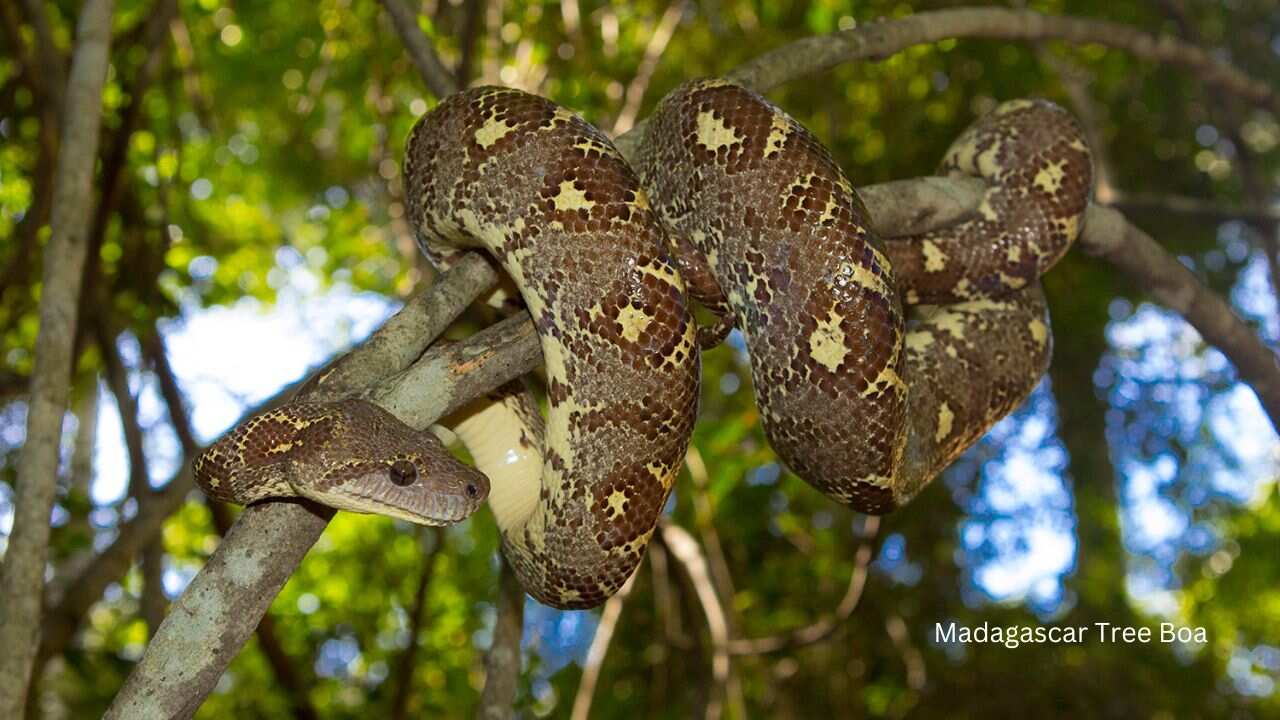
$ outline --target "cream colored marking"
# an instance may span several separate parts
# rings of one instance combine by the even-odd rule
[[[908,351],[919,352],[924,350],[935,343],[935,339],[932,333],[928,331],[915,331],[907,334],[905,340],[905,346]]]
[[[890,286],[884,277],[873,272],[862,264],[845,262],[840,265],[839,275],[850,280],[855,286],[871,289],[877,294],[885,296],[891,296],[897,291]],[[880,267],[888,267],[887,260]]]
[[[654,317],[646,312],[641,308],[636,308],[631,305],[627,305],[620,309],[617,320],[622,329],[621,333],[624,338],[630,342],[636,342],[645,329],[653,322]]]
[[[635,197],[633,204],[637,207],[643,209],[651,209],[650,200],[646,191],[642,188],[637,188],[635,191]]]
[[[1009,275],[1001,271],[998,275],[1003,283],[1008,287],[1015,290],[1026,286],[1027,282],[1025,278]]]
[[[702,111],[697,117],[697,142],[714,152],[721,147],[729,146],[742,142],[743,138],[735,130],[727,125],[711,111]]]
[[[972,314],[980,314],[987,311],[1000,310],[1005,306],[1001,303],[985,299],[970,301],[964,304],[963,311],[952,309],[944,309],[931,318],[933,326],[949,333],[956,338],[963,339],[965,335],[966,316]]]
[[[849,352],[846,342],[845,334],[840,326],[844,318],[830,309],[825,320],[819,320],[816,328],[809,338],[809,344],[811,357],[830,371],[835,372]]]
[[[969,298],[972,294],[972,288],[971,283],[968,278],[961,278],[953,288],[953,293],[959,298]]]
[[[1068,146],[1071,149],[1083,152],[1087,152],[1089,147],[1078,137],[1072,139]]]
[[[918,291],[909,288],[905,295],[905,303],[909,305],[914,305],[918,304],[920,299]]]
[[[998,138],[983,152],[976,157],[977,169],[980,175],[984,177],[993,177],[998,176],[1002,169],[997,160],[999,154],[1003,143]]]
[[[935,442],[940,442],[950,435],[954,418],[954,415],[945,400],[940,406],[937,421],[937,429],[935,433]]]
[[[775,114],[771,120],[771,126],[763,154],[766,158],[782,150],[786,142],[792,131],[790,125],[781,114]]]
[[[1064,218],[1055,218],[1054,223],[1066,237],[1073,240],[1077,237],[1079,230],[1079,215],[1071,215]]]
[[[620,490],[615,490],[607,497],[607,502],[610,519],[615,519],[624,515],[627,501],[626,493]]]
[[[1033,101],[1025,99],[1017,99],[1002,103],[995,111],[995,115],[1004,115],[1015,111],[1032,107],[1034,105]]]
[[[983,219],[989,222],[994,222],[999,219],[999,215],[993,208],[990,203],[990,190],[984,196],[977,209],[978,213],[982,216]]]
[[[1015,264],[1021,260],[1021,245],[1013,244],[1007,248],[1006,257],[1008,263]]]
[[[268,455],[285,453],[297,446],[302,446],[302,442],[286,441],[267,450]]]
[[[955,345],[948,344],[945,348],[945,353],[948,357],[953,358],[958,357],[958,352],[954,346]]]
[[[1033,181],[1034,184],[1048,194],[1055,194],[1062,186],[1062,182],[1065,177],[1065,167],[1068,162],[1064,159],[1057,161],[1049,161],[1037,173]]]
[[[905,392],[905,383],[894,367],[896,360],[896,353],[893,359],[883,368],[875,379],[862,394],[863,399],[877,394],[883,389],[889,389],[901,393]]]
[[[595,202],[586,198],[586,192],[578,188],[575,181],[567,180],[561,182],[558,193],[553,199],[555,209],[559,211],[570,211],[582,209],[589,210],[595,206]]]
[[[673,285],[679,290],[683,292],[685,288],[682,278],[671,265],[654,261],[637,267],[637,269],[646,274],[654,277]]]
[[[1038,345],[1043,346],[1048,336],[1048,329],[1044,322],[1039,318],[1033,318],[1028,322],[1028,327],[1033,339]]]
[[[497,120],[490,118],[475,133],[475,140],[481,147],[486,149],[511,132],[515,128],[506,123],[505,120]]]
[[[924,268],[926,272],[938,272],[942,271],[946,268],[947,256],[938,245],[929,240],[925,240],[922,247],[925,263]]]
[[[856,483],[869,484],[878,487],[888,487],[892,479],[885,475],[872,473],[861,477],[855,480]],[[846,499],[852,499],[852,494],[849,494]]]

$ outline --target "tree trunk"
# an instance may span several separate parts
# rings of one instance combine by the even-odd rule
[[[86,235],[92,207],[92,178],[98,146],[102,101],[111,35],[112,0],[87,0],[81,13],[70,74],[65,95],[61,147],[55,179],[50,241],[44,254],[39,333],[35,349],[25,444],[19,454],[14,523],[0,577],[0,648],[0,717],[23,717],[27,689],[37,648],[50,529],[49,519],[55,497],[62,423],[67,404],[75,338],[74,324],[86,251]]]

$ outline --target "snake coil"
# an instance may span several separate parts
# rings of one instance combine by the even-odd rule
[[[685,84],[664,98],[647,127],[632,169],[604,134],[561,106],[517,90],[487,87],[454,94],[420,119],[408,140],[404,171],[410,221],[426,254],[446,266],[467,247],[486,250],[513,279],[536,325],[546,366],[548,414],[545,423],[527,392],[510,385],[456,417],[455,429],[490,482],[489,500],[503,534],[503,549],[525,588],[543,603],[568,608],[595,606],[617,591],[638,565],[669,495],[692,433],[699,383],[699,342],[714,344],[733,326],[741,330],[749,352],[755,396],[766,434],[779,455],[798,475],[834,499],[864,512],[885,513],[908,500],[1031,391],[1049,363],[1051,336],[1038,278],[1061,258],[1077,235],[1091,184],[1089,151],[1069,114],[1044,100],[1007,102],[969,128],[947,151],[941,171],[983,177],[990,187],[973,217],[926,235],[885,240],[875,236],[854,187],[824,147],[803,127],[759,95],[724,81],[709,80]],[[196,475],[205,490],[226,493],[233,465],[257,459],[232,448]],[[688,300],[696,299],[721,319],[698,335]],[[431,472],[465,487],[468,477],[447,458]],[[348,424],[354,445],[380,444],[364,427]],[[331,454],[300,459],[321,471],[341,461]],[[258,446],[250,427],[234,447]],[[283,436],[272,441],[277,449],[293,441]]]

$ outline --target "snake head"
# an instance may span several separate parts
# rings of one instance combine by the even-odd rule
[[[342,510],[384,515],[423,525],[446,525],[461,521],[477,510],[489,494],[489,480],[485,475],[455,459],[433,434],[413,431],[413,435],[395,439],[409,442],[388,442],[384,453],[355,453],[325,465],[319,476],[290,483],[299,495]]]
[[[384,515],[424,525],[444,525],[458,522],[475,512],[490,493],[488,477],[455,459],[433,433],[412,429],[381,408],[366,401],[352,399],[326,403],[295,402],[254,416],[219,441],[196,461],[194,468],[196,483],[215,499],[246,504],[262,499],[300,496],[337,509]]]

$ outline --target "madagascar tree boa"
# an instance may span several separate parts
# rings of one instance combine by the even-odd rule
[[[619,589],[641,560],[682,462],[696,416],[700,350],[738,327],[749,351],[755,396],[768,440],[790,468],[826,495],[861,512],[884,513],[904,503],[1029,394],[1048,364],[1051,336],[1038,278],[1064,254],[1077,235],[1091,186],[1090,154],[1074,119],[1046,101],[1008,101],[972,126],[948,149],[940,171],[982,177],[989,187],[975,215],[945,230],[885,241],[869,230],[867,209],[828,151],[799,123],[752,91],[719,80],[688,83],[666,96],[651,119],[632,168],[601,131],[546,99],[507,88],[479,88],[452,95],[420,119],[409,138],[404,170],[410,220],[426,253],[445,266],[467,248],[486,249],[514,280],[538,330],[545,363],[548,413],[545,421],[523,386],[508,386],[461,413],[453,427],[484,475],[454,460],[430,433],[413,431],[365,401],[289,405],[252,418],[196,460],[196,480],[212,496],[238,502],[289,495],[302,495],[332,506],[435,524],[458,521],[487,497],[502,531],[504,551],[526,589],[543,603],[566,608],[594,607]],[[699,332],[691,315],[692,298],[721,318]]]

